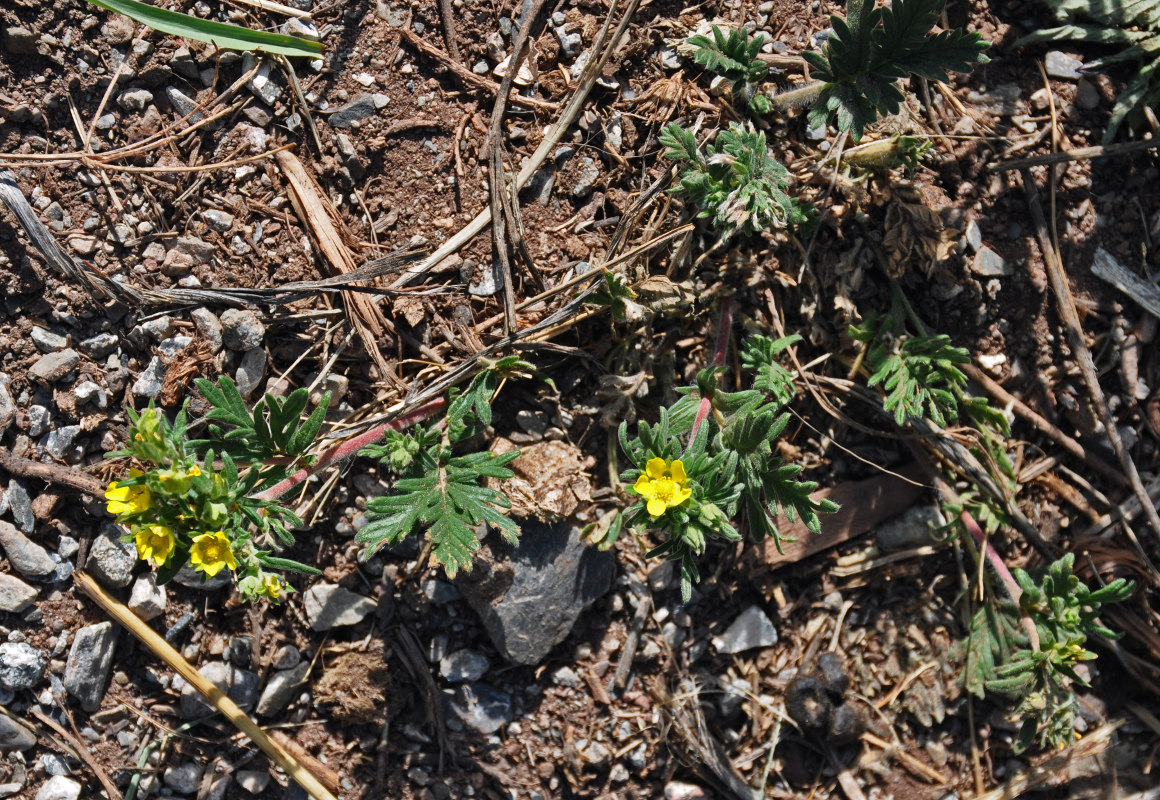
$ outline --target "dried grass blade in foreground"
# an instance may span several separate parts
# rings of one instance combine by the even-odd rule
[[[77,586],[117,622],[128,630],[156,655],[177,672],[215,708],[249,738],[309,794],[315,800],[337,800],[315,775],[307,770],[283,748],[275,742],[221,690],[207,679],[168,642],[140,619],[126,606],[110,595],[90,576],[79,571],[75,576]]]
[[[276,161],[289,182],[293,204],[304,225],[309,229],[321,250],[334,269],[341,274],[353,272],[356,268],[354,257],[346,242],[350,234],[344,235],[336,210],[322,193],[317,183],[297,157],[285,150],[276,154]],[[379,347],[379,342],[387,332],[394,333],[393,326],[370,297],[360,293],[343,292],[343,302],[350,320],[384,380],[398,380]]]

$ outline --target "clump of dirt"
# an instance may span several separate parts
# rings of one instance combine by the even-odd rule
[[[350,652],[340,655],[326,670],[313,690],[317,703],[328,710],[333,719],[346,724],[383,723],[387,712],[386,694],[389,678],[389,671],[382,654],[374,650],[366,652]]]

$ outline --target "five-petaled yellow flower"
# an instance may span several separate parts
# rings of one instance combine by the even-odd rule
[[[134,531],[136,546],[139,558],[160,567],[164,565],[173,551],[175,544],[175,539],[169,528],[158,524],[151,524],[139,527]]]
[[[277,576],[270,574],[266,574],[263,580],[263,590],[266,595],[273,600],[278,601],[283,590],[283,586],[280,580]]]
[[[151,493],[145,485],[123,486],[114,480],[109,486],[105,494],[108,512],[115,515],[127,513],[136,513],[148,509],[151,503]],[[131,468],[129,477],[138,477],[144,474],[139,470]]]
[[[231,570],[236,570],[237,564],[228,539],[222,530],[202,534],[193,538],[190,553],[190,561],[197,571],[203,572],[209,577],[215,576],[223,567],[227,567]]]
[[[661,516],[669,508],[678,506],[691,496],[691,492],[687,487],[687,481],[684,464],[678,459],[668,462],[660,458],[652,458],[647,462],[645,473],[638,478],[632,490],[646,500],[648,513],[655,519]]]

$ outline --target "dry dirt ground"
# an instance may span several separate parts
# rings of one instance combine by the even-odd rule
[[[307,663],[303,685],[262,721],[345,797],[437,798],[974,797],[1046,762],[1036,789],[1054,797],[1104,797],[1155,785],[1157,621],[1150,574],[1119,527],[1093,524],[1132,495],[1019,417],[1007,447],[1022,477],[1015,501],[1052,549],[1081,553],[1084,578],[1134,577],[1147,585],[1114,621],[1127,635],[1115,649],[1101,645],[1081,702],[1077,749],[1015,757],[1006,699],[972,700],[959,685],[967,552],[910,524],[868,533],[884,515],[936,509],[934,491],[891,482],[881,509],[866,509],[859,482],[907,468],[911,445],[887,419],[825,388],[848,416],[828,416],[817,385],[800,389],[780,454],[824,486],[847,491],[847,517],[827,528],[834,548],[781,558],[755,547],[710,547],[693,602],[682,604],[670,571],[643,558],[648,542],[623,534],[607,567],[609,587],[538,664],[510,664],[461,594],[411,546],[361,560],[354,538],[367,497],[390,488],[363,459],[313,484],[297,505],[308,524],[289,554],[324,568],[322,579],[374,600],[376,609],[352,625],[312,631],[299,593],[282,606],[246,606],[231,589],[174,585],[152,622],[195,666],[224,661],[252,672],[257,694],[275,674]],[[136,288],[273,287],[335,273],[293,202],[279,147],[299,160],[334,210],[357,264],[408,243],[435,250],[488,206],[488,131],[502,62],[530,2],[450,0],[447,18],[428,0],[293,0],[326,44],[318,63],[267,61],[249,84],[250,59],[153,32],[79,0],[6,0],[0,12],[0,158],[55,240],[98,272]],[[1098,144],[1122,75],[1055,78],[1040,73],[1044,50],[1013,45],[1045,16],[1038,2],[950,2],[947,19],[993,41],[990,63],[943,86],[908,84],[908,109],[868,135],[902,131],[932,139],[932,153],[912,178],[899,171],[861,183],[823,163],[840,136],[809,137],[802,114],[767,119],[770,142],[822,219],[809,237],[763,235],[691,262],[716,239],[707,226],[630,264],[630,283],[667,277],[671,297],[644,297],[645,319],[620,323],[591,308],[523,352],[554,384],[527,380],[504,387],[491,432],[519,446],[566,442],[576,461],[527,471],[532,492],[581,476],[574,523],[593,522],[628,498],[611,484],[609,426],[628,416],[649,420],[711,359],[716,300],[736,292],[735,334],[802,332],[798,358],[818,375],[848,378],[853,352],[846,325],[889,306],[890,290],[874,252],[897,258],[905,292],[933,330],[951,335],[993,379],[1100,459],[1116,464],[1060,321],[1021,176],[994,163]],[[316,294],[241,317],[219,304],[102,302],[49,264],[12,215],[0,211],[0,381],[13,413],[0,421],[2,517],[62,562],[81,569],[108,519],[98,498],[25,467],[30,460],[110,480],[126,467],[104,459],[127,435],[125,409],[157,400],[205,412],[190,379],[242,372],[255,391],[328,386],[341,394],[330,414],[337,425],[376,415],[502,336],[502,299],[491,273],[494,246],[487,230],[421,278],[418,292],[378,300],[384,322],[373,358],[341,297]],[[0,796],[100,796],[100,772],[120,794],[213,797],[303,797],[295,785],[228,722],[184,713],[180,679],[124,632],[89,711],[60,684],[77,631],[108,618],[69,581],[24,580],[8,552],[0,571],[32,587],[34,601],[0,618],[7,643],[45,659],[44,672],[0,698],[37,741],[0,743]],[[801,80],[800,54],[840,9],[834,2],[660,2],[643,2],[579,115],[521,200],[524,243],[547,288],[603,262],[620,218],[665,168],[656,137],[666,119],[709,130],[732,117],[711,76],[672,47],[708,19],[769,33],[782,85]],[[1153,316],[1088,272],[1098,246],[1145,278],[1157,268],[1160,181],[1153,151],[1059,165],[1051,205],[1046,167],[1034,167],[1113,415],[1146,482],[1160,467],[1160,359]],[[545,3],[533,29],[536,72],[508,103],[501,130],[506,163],[518,172],[562,112],[608,8],[599,1]],[[798,734],[784,704],[788,682],[820,652],[837,651],[871,735],[835,748]],[[173,8],[273,31],[289,18],[242,2],[180,1]],[[661,195],[629,233],[632,247],[688,221],[689,213]],[[766,614],[777,634],[733,654],[723,642],[735,620],[753,607]],[[1011,565],[1037,563],[1018,533],[1004,530],[998,544]],[[122,601],[149,572],[140,562],[108,582]],[[519,328],[541,322],[565,296],[520,310]],[[516,302],[541,290],[517,259]],[[458,718],[454,703],[475,695],[491,702],[474,717]],[[1155,554],[1153,532],[1133,525]]]

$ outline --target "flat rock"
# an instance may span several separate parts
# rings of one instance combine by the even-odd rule
[[[36,520],[31,500],[26,489],[20,481],[13,479],[9,483],[7,493],[11,513],[14,521],[19,529],[26,534],[33,532]]]
[[[212,577],[208,577],[203,573],[196,571],[192,565],[186,563],[174,578],[174,582],[182,586],[210,591],[220,589],[228,585],[231,580],[229,572],[224,569]]]
[[[1013,274],[1013,267],[996,252],[988,247],[982,246],[971,261],[971,269],[975,274],[985,277],[1001,277]]]
[[[43,383],[53,383],[63,378],[73,370],[80,363],[81,357],[75,350],[69,348],[44,355],[33,364],[28,373],[32,379]]]
[[[14,576],[0,571],[0,612],[13,613],[18,613],[27,609],[37,597],[38,591]]]
[[[217,660],[205,664],[198,670],[202,675],[228,695],[227,696],[241,707],[250,708],[258,697],[260,678],[256,673]],[[181,713],[187,720],[210,713],[212,708],[192,686],[183,682],[180,705]]]
[[[67,453],[71,450],[76,439],[82,429],[80,425],[69,425],[53,429],[42,440],[41,445],[46,452],[55,458],[63,460]],[[82,402],[82,393],[78,390],[73,390],[78,402]],[[90,387],[96,384],[89,383]]]
[[[249,351],[261,345],[265,332],[265,327],[258,318],[257,314],[251,310],[231,309],[224,310],[220,317],[222,328],[222,339],[226,347],[241,352]]]
[[[4,47],[9,53],[16,55],[31,55],[36,53],[36,48],[39,38],[34,32],[26,28],[18,26],[5,27],[2,38]]]
[[[202,766],[194,762],[187,762],[166,768],[163,774],[163,783],[169,789],[178,794],[191,794],[197,792],[204,770]]]
[[[36,735],[29,729],[19,722],[5,715],[0,714],[0,752],[21,752],[29,749],[35,745],[37,741]]]
[[[108,332],[102,332],[80,342],[80,346],[89,356],[95,360],[101,360],[106,358],[116,350],[119,343],[119,339],[115,334]]]
[[[265,374],[267,355],[264,348],[259,347],[246,351],[235,373],[235,381],[239,393],[245,398],[249,398],[259,386]]]
[[[101,534],[94,540],[89,552],[88,567],[102,584],[111,588],[121,588],[129,585],[132,579],[132,572],[137,559],[136,549],[132,543],[119,541],[120,532],[113,525],[106,523],[102,528]]]
[[[494,645],[510,662],[528,665],[538,664],[553,647],[565,639],[584,610],[608,591],[615,568],[613,553],[586,546],[580,542],[578,529],[566,522],[550,525],[527,520],[523,525],[518,548],[513,548],[501,540],[489,541],[477,556],[473,571],[460,573],[456,580],[457,586],[482,620]]]
[[[253,795],[261,795],[269,785],[271,779],[268,771],[262,770],[239,770],[234,777],[239,786],[245,791]]]
[[[1075,80],[1081,77],[1080,71],[1083,66],[1083,61],[1059,51],[1048,51],[1045,57],[1045,66],[1047,74],[1051,77],[1067,80]]]
[[[444,696],[449,715],[462,725],[484,735],[493,734],[513,719],[512,697],[484,683],[460,684],[453,697]]]
[[[42,785],[35,796],[35,800],[78,800],[82,790],[82,784],[70,777],[57,775],[52,777]]]
[[[339,128],[350,128],[352,124],[374,116],[380,108],[371,94],[363,94],[330,115],[329,122],[332,127]]]
[[[336,585],[323,583],[313,586],[303,594],[303,605],[312,629],[316,631],[323,631],[338,627],[356,624],[377,607],[374,601]]]
[[[133,585],[128,603],[128,607],[145,622],[156,618],[164,613],[167,603],[167,591],[165,586],[160,586],[155,583],[152,573],[137,578]]]
[[[722,635],[713,638],[713,642],[718,652],[724,654],[733,654],[756,648],[773,646],[778,640],[776,630],[766,614],[756,606],[750,606],[743,611],[726,630]]]
[[[84,710],[91,713],[98,709],[104,696],[113,658],[117,637],[117,630],[111,622],[102,622],[79,629],[75,635],[63,676],[63,683],[67,691],[77,699]]]
[[[481,679],[490,667],[490,661],[485,654],[477,651],[463,649],[451,653],[440,660],[440,674],[451,682],[473,682]]]
[[[25,642],[5,642],[0,645],[0,686],[10,691],[19,691],[31,689],[38,685],[43,677],[48,660],[42,652]]]
[[[290,669],[277,671],[272,673],[258,701],[255,711],[259,716],[272,716],[281,712],[294,698],[300,686],[304,684],[310,671],[310,662],[301,662]]]
[[[880,547],[887,550],[901,550],[930,544],[932,530],[943,524],[938,508],[930,505],[918,505],[910,508],[879,526],[876,532],[876,538]]]
[[[0,520],[0,545],[12,566],[16,571],[27,577],[40,578],[50,574],[56,569],[56,565],[46,549],[31,540],[8,522]]]
[[[120,94],[117,99],[117,104],[123,109],[127,111],[139,112],[144,110],[153,100],[153,94],[149,90],[143,89],[131,89]]]
[[[51,353],[65,348],[68,342],[67,337],[38,326],[33,326],[30,336],[35,346],[43,353]]]
[[[160,394],[167,368],[159,356],[153,356],[147,367],[133,384],[132,391],[134,395],[144,398],[155,398]]]

